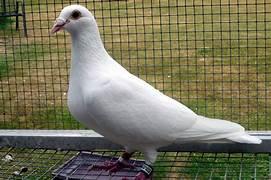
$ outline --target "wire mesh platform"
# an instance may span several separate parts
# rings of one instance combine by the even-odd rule
[[[109,180],[107,179],[116,180],[133,180],[137,174],[140,170],[145,161],[133,159],[129,160],[129,164],[134,166],[131,168],[124,168],[117,171],[113,173],[109,173],[109,171],[105,170],[106,165],[109,165],[117,162],[118,157],[111,156],[102,154],[84,152],[80,152],[60,167],[53,172],[53,175],[56,177],[53,179],[92,179]]]
[[[93,158],[88,156],[93,156],[99,154],[100,161],[110,157],[111,160],[116,160],[122,153],[122,147],[116,144],[111,143],[95,132],[88,130],[17,130],[0,130],[0,161],[0,179],[53,179],[70,177],[70,179],[100,179],[105,172],[96,174],[95,177],[90,178],[91,171],[84,171],[79,178],[75,178],[76,171],[86,167],[86,164],[93,164]],[[197,143],[178,145],[173,145],[159,149],[160,153],[154,167],[154,172],[153,179],[270,179],[271,171],[271,156],[270,145],[271,137],[270,133],[251,133],[250,134],[258,137],[264,141],[261,145],[234,144],[212,143],[203,144]],[[137,152],[132,158],[137,161],[143,160],[143,153]],[[72,168],[72,172],[68,176],[67,171],[73,165],[77,166]],[[83,157],[82,155],[86,154],[86,149],[88,155]]]
[[[154,179],[270,179],[270,164],[271,154],[267,153],[202,153],[184,152],[180,153],[176,152],[160,152],[158,159],[154,166]],[[56,172],[53,176],[53,173],[57,168],[77,154],[80,151],[64,151],[58,150],[36,149],[14,148],[0,148],[0,154],[1,158],[0,165],[0,179],[52,179],[58,176]],[[122,151],[107,151],[100,150],[96,151],[92,151],[89,153],[97,153],[107,157],[108,155],[117,157],[121,155]],[[141,153],[136,153],[134,158],[139,159],[143,158]],[[19,171],[24,170],[24,173]]]

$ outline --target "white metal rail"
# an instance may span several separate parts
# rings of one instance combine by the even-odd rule
[[[87,150],[102,149],[119,150],[123,148],[122,146],[113,143],[107,140],[102,136],[91,130],[0,130],[0,147],[42,148],[50,149],[73,150]],[[173,144],[169,146],[165,147],[159,149],[159,151],[192,152],[222,152],[233,153],[231,152],[250,153],[271,152],[271,131],[250,131],[249,134],[256,136],[263,140],[262,144],[258,145],[249,144],[231,143],[220,143],[216,142],[210,143],[197,143],[177,144]]]

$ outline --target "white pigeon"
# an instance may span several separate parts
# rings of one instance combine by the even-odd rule
[[[151,165],[155,162],[158,148],[164,146],[174,143],[181,143],[195,141],[220,141],[228,140],[240,143],[260,144],[261,140],[246,133],[243,127],[238,124],[224,120],[212,119],[198,115],[184,105],[160,92],[144,81],[131,74],[113,59],[104,48],[94,16],[85,7],[78,5],[71,5],[66,7],[62,10],[53,27],[51,33],[64,29],[70,33],[72,38],[72,56],[68,95],[68,106],[71,113],[75,118],[89,128],[94,130],[108,139],[124,146],[126,151],[120,159],[118,164],[110,165],[110,170],[116,171],[120,168],[125,167],[124,162],[128,160],[134,151],[140,151],[144,153],[145,163],[136,179],[147,179],[152,171]]]

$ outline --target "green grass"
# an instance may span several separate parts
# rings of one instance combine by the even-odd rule
[[[28,121],[31,125],[32,123],[32,128],[45,129],[78,129],[82,128],[83,130],[83,126],[71,116],[68,110],[69,109],[55,108],[50,108],[43,111],[35,112],[34,113],[34,114],[29,117]],[[25,126],[28,127],[30,126]]]
[[[194,178],[203,179],[245,179],[268,179],[269,175],[269,158],[268,154],[257,154],[259,155],[251,154],[244,154],[242,155],[237,153],[233,154],[209,154],[207,153],[203,154],[197,153],[193,153],[193,154],[189,161],[184,168],[180,169],[180,173],[185,174],[190,178],[187,179],[196,179]]]
[[[23,116],[18,114],[17,116],[13,117],[13,119],[6,120],[4,123],[0,123],[0,129],[15,129],[19,127],[23,129],[84,129],[84,127],[70,115],[69,111],[65,108],[55,107],[50,107],[48,108],[39,108],[39,109],[27,114],[27,116]]]
[[[162,179],[166,177],[170,177],[170,173],[167,173],[171,171],[172,171],[171,166],[172,162],[170,162],[170,160],[174,161],[174,159],[169,157],[163,157],[164,153],[160,153],[158,156],[156,161],[153,166],[154,166],[155,176],[154,174],[156,180],[157,179]]]
[[[204,7],[202,1],[186,2],[186,8],[184,2],[173,2],[163,1],[146,2],[122,1],[88,3],[88,8],[97,10],[94,13],[100,27],[100,31],[106,47],[113,57],[132,73],[140,77],[168,95],[180,101],[198,113],[210,117],[228,119],[240,123],[248,129],[253,130],[267,130],[271,128],[270,117],[271,111],[269,107],[271,103],[269,97],[271,67],[267,60],[271,57],[271,51],[265,48],[271,46],[270,35],[267,30],[271,27],[271,17],[255,13],[255,4],[246,6],[244,1],[238,6],[218,1],[204,1]],[[49,38],[47,29],[55,15],[49,12],[48,16],[35,11],[40,10],[45,13],[51,8],[44,5],[39,5],[37,1],[32,1],[34,13],[28,16],[29,37],[27,41],[23,36],[18,36],[18,32],[13,32],[6,37],[11,39],[11,35],[17,38],[13,45],[13,49],[8,49],[7,55],[2,55],[0,63],[0,78],[4,81],[11,78],[25,79],[26,82],[31,82],[33,77],[41,77],[27,87],[37,93],[41,79],[46,79],[46,90],[48,96],[54,96],[54,86],[67,83],[67,79],[56,78],[58,74],[67,74],[67,69],[70,59],[70,47],[63,44],[70,40],[62,34]],[[215,4],[223,3],[223,8],[210,8],[211,2]],[[30,1],[26,1],[26,12],[32,12]],[[17,88],[23,88],[24,84],[16,81]],[[38,99],[39,94],[34,92],[31,98]],[[125,8],[144,8],[133,11]],[[243,12],[237,16],[234,12]],[[60,3],[56,8],[61,9]],[[52,76],[56,79],[45,78]],[[146,8],[151,6],[160,8]],[[227,13],[230,8],[232,14]],[[4,107],[7,112],[9,107]],[[38,74],[44,71],[44,75]],[[262,5],[256,6],[261,9]],[[142,18],[143,12],[146,17]]]
[[[2,161],[0,166],[1,174],[1,179],[20,179],[35,180],[39,178],[44,179],[52,179],[52,171],[59,167],[63,163],[72,157],[76,152],[59,151],[53,150],[35,149],[35,150],[23,148],[23,149],[19,148],[15,148],[11,150],[7,148],[4,149],[1,149],[0,155],[3,155],[0,157],[4,157],[5,153],[9,151],[9,154],[13,156],[13,160],[8,162]],[[27,171],[18,176],[14,175],[14,171],[20,171],[21,167],[26,167]]]
[[[6,56],[1,55],[0,58],[0,80],[3,76],[4,77],[8,74],[9,68],[8,61],[7,63],[7,58],[4,57]]]
[[[31,63],[31,61],[36,61],[40,59],[47,54],[48,54],[48,50],[46,53],[44,50],[42,45],[38,44],[21,44],[19,45],[14,47],[14,49],[12,53],[11,52],[7,52],[7,54],[0,54],[0,79],[15,76],[19,76],[17,75],[23,76],[23,70],[27,70],[28,69],[24,68],[27,64]]]
[[[0,31],[8,29],[12,24],[14,21],[9,17],[0,17]]]

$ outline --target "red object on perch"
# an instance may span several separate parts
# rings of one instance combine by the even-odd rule
[[[132,160],[134,159],[129,160],[129,163],[135,166],[135,168],[125,168],[121,169],[118,171],[110,174],[109,172],[101,168],[97,168],[97,167],[102,166],[107,162],[113,163],[117,161],[118,157],[105,156],[103,155],[96,154],[85,152],[81,152],[66,162],[60,167],[53,172],[54,178],[56,180],[64,179],[73,180],[80,179],[84,179],[113,180],[133,180],[140,171],[141,168],[144,162],[143,160]]]

